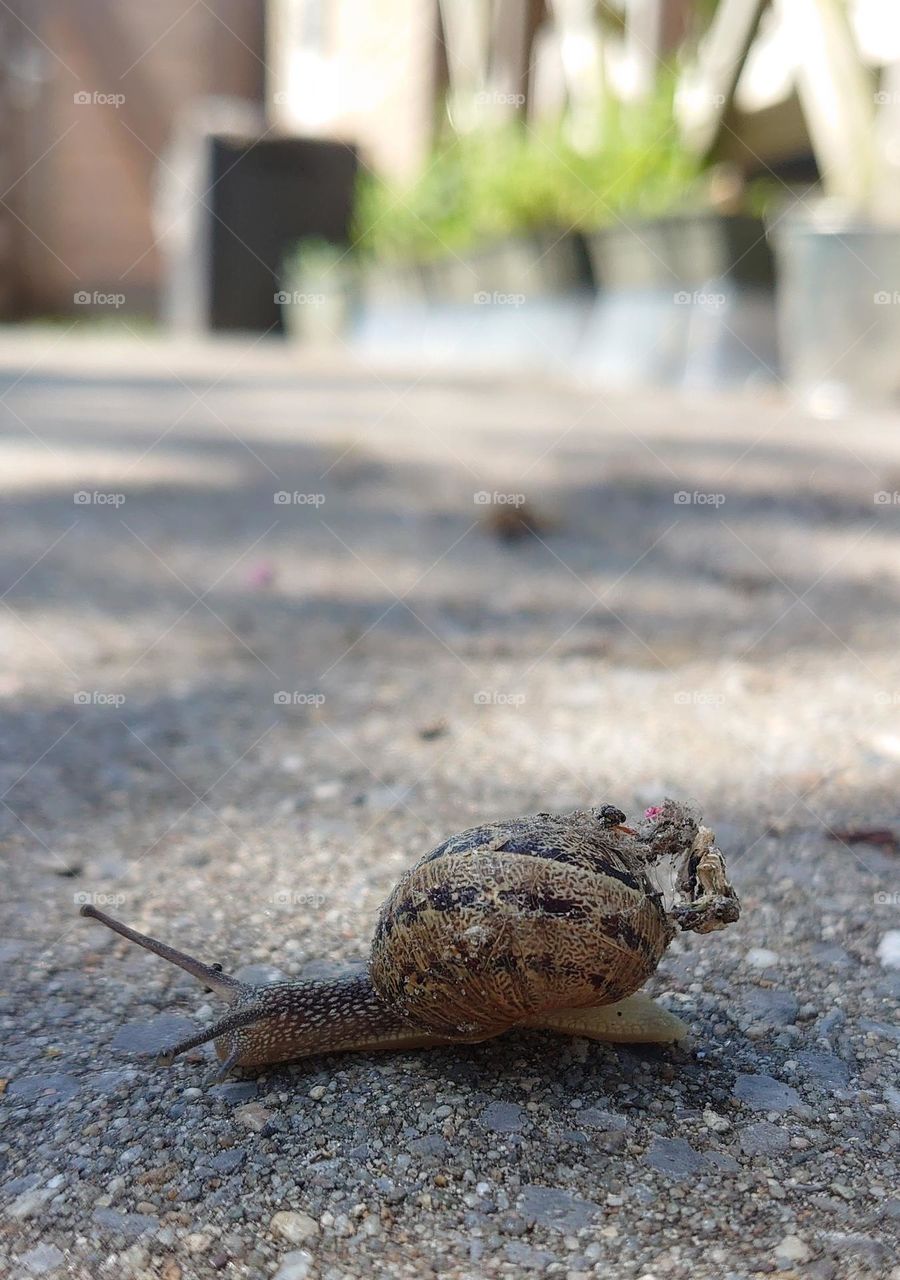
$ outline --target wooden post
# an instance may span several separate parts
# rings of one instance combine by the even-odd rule
[[[802,51],[798,66],[798,92],[825,191],[861,211],[871,207],[874,172],[874,85],[863,66],[843,0],[774,0],[775,7],[784,24],[785,38],[792,38]]]
[[[469,0],[440,0],[440,12],[445,38],[449,84],[448,109],[453,127],[459,132],[469,132],[478,125],[481,113],[477,95],[485,92],[488,68],[489,32],[489,11],[487,5]]]
[[[569,132],[576,145],[591,146],[597,142],[602,120],[602,102],[605,89],[605,70],[603,58],[603,28],[594,18],[594,0],[555,0],[554,10],[561,67],[569,102]]]
[[[709,29],[700,46],[696,66],[687,70],[681,77],[676,95],[675,113],[684,143],[700,155],[709,154],[715,146],[721,132],[725,115],[730,104],[767,0],[721,0]]]
[[[690,31],[693,12],[695,7],[694,0],[663,0],[660,18],[660,52],[665,56],[678,48]]]
[[[662,23],[661,18],[661,0],[626,0],[625,47],[626,61],[630,69],[630,81],[628,97],[638,100],[646,98],[650,95],[656,82],[661,54]]]
[[[529,50],[530,44],[530,5],[527,0],[495,0],[490,41],[488,78],[489,114],[492,119],[501,120],[523,114],[526,100]]]
[[[896,227],[900,222],[900,63],[892,63],[885,71],[882,79],[880,92],[876,94],[875,153],[875,171],[872,196],[872,210],[875,221]]]

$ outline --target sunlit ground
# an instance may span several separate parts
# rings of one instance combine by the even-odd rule
[[[17,1008],[31,1011],[9,1049],[28,1058],[38,1033],[54,1038],[39,992],[87,964],[95,1003],[67,1025],[59,1070],[89,1081],[124,1012],[140,1022],[160,1009],[192,1010],[161,967],[76,918],[78,894],[111,895],[118,914],[228,963],[271,961],[290,974],[310,960],[365,955],[376,908],[402,867],[448,834],[482,819],[610,801],[631,812],[668,794],[693,798],[718,830],[746,908],[742,923],[720,935],[678,942],[656,981],[722,1069],[725,1097],[736,1065],[782,1074],[794,1041],[758,1045],[726,1034],[759,982],[745,955],[764,947],[778,955],[775,982],[826,1008],[838,952],[859,1013],[879,1017],[877,940],[896,923],[896,855],[846,835],[895,819],[900,752],[897,617],[900,534],[900,421],[890,416],[811,421],[781,392],[754,399],[607,396],[557,384],[378,371],[249,340],[196,348],[37,334],[2,344],[2,749],[5,946]],[[502,1060],[515,1078],[516,1049],[483,1048],[480,1075]],[[522,537],[511,510],[534,528]]]

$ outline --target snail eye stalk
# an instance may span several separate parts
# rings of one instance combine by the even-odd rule
[[[612,805],[603,805],[599,810],[599,816],[605,827],[618,827],[626,821],[626,814],[618,808]]]

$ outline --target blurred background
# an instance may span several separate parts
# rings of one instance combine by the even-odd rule
[[[17,1206],[0,1239],[15,1275],[45,1273],[64,1248],[78,1275],[150,1274],[148,1245],[166,1276],[272,1275],[283,1247],[265,1227],[276,1207],[304,1207],[317,1233],[277,1276],[500,1275],[557,1262],[559,1275],[762,1275],[811,1257],[816,1277],[886,1275],[898,1090],[885,1086],[900,966],[900,730],[900,3],[879,0],[0,0],[0,927],[0,1089],[17,1125],[0,1154]],[[453,832],[499,817],[612,803],[633,816],[667,796],[694,803],[717,833],[745,911],[733,929],[675,939],[651,988],[690,1023],[699,1049],[689,1061],[525,1035],[433,1055],[306,1064],[255,1079],[200,1093],[196,1061],[151,1076],[133,1054],[176,1037],[197,1007],[176,973],[76,916],[86,901],[252,980],[334,970],[367,955],[377,909],[403,869]],[[564,1234],[529,1216],[540,1249],[501,1235],[527,1181],[577,1210]],[[578,1132],[581,1096],[616,1111],[614,1145]],[[528,1117],[477,1136],[487,1093]],[[608,1224],[587,1244],[580,1227],[584,1202]]]
[[[138,319],[180,332],[283,331],[298,343],[341,343],[379,359],[574,372],[599,384],[747,385],[788,379],[816,412],[834,413],[852,396],[888,400],[896,394],[897,226],[900,186],[900,16],[890,0],[481,0],[393,0],[376,5],[310,0],[227,0],[205,3],[12,2],[0,15],[3,198],[0,207],[0,314],[9,321],[46,317]]]

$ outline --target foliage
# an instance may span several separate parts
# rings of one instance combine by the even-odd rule
[[[695,187],[700,164],[680,146],[672,118],[670,94],[661,94],[656,100],[635,104],[607,103],[597,132],[598,142],[588,149],[578,149],[562,130],[511,125],[450,138],[438,147],[419,178],[405,188],[365,175],[359,186],[354,242],[362,252],[386,260],[436,257],[449,251],[462,252],[484,242],[546,228],[592,230],[621,218],[654,216],[700,200]]]
[[[335,272],[340,272],[341,265],[347,259],[348,250],[321,237],[305,237],[298,242],[287,256],[285,266],[295,278],[301,278],[312,285],[333,276]]]

